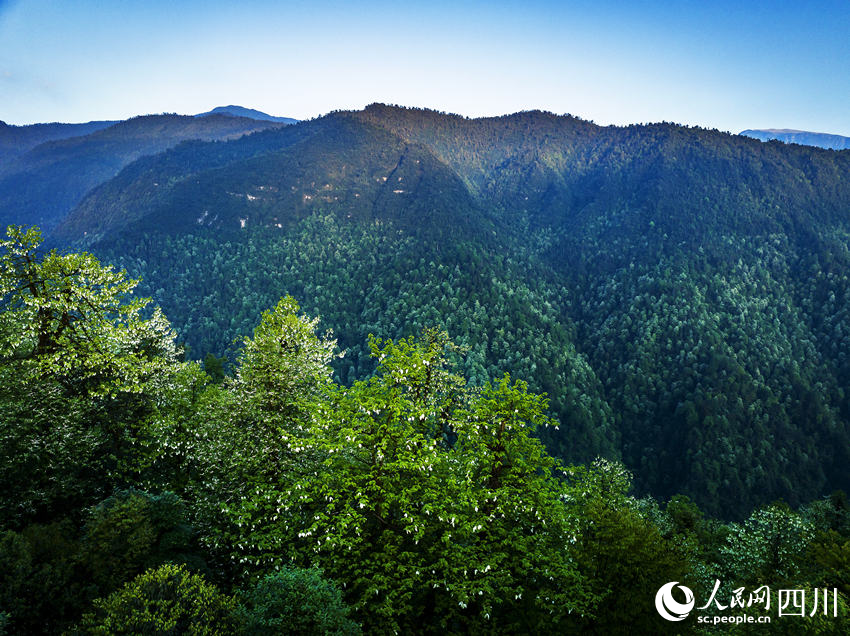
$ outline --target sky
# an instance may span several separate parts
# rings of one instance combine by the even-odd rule
[[[237,104],[276,115],[307,119],[340,109],[359,109],[373,102],[425,107],[475,117],[535,109],[571,114],[606,125],[667,121],[736,132],[748,128],[789,128],[850,135],[850,0],[793,2],[749,0],[577,1],[359,1],[175,0],[0,0],[0,120],[16,125],[51,121],[80,122],[165,112],[196,114],[220,105]]]

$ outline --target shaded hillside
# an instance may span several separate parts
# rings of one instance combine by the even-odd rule
[[[605,234],[629,242],[646,240],[643,234],[649,223],[669,233],[665,241],[679,239],[697,246],[718,232],[757,234],[775,228],[816,230],[819,223],[845,222],[850,201],[846,180],[850,156],[806,148],[775,148],[715,131],[664,124],[605,128],[571,117],[535,112],[472,120],[425,110],[396,108],[375,104],[352,116],[367,120],[426,146],[459,174],[482,201],[511,213],[521,213],[537,225],[599,241]]]
[[[772,144],[712,131],[665,124],[605,128],[567,116],[536,112],[474,120],[429,111],[373,105],[360,112],[337,114],[224,144],[188,144],[133,164],[88,196],[55,234],[68,244],[86,245],[144,279],[143,287],[162,305],[195,356],[234,354],[233,339],[248,332],[262,311],[283,294],[292,293],[310,313],[321,315],[348,351],[334,371],[343,383],[368,375],[374,367],[362,345],[367,334],[400,338],[429,325],[444,328],[466,349],[463,371],[477,385],[505,369],[549,394],[562,428],[545,436],[551,450],[569,461],[601,455],[620,458],[635,472],[638,489],[664,498],[681,491],[715,512],[733,517],[781,496],[794,505],[850,484],[845,468],[850,455],[850,303],[850,153]]]
[[[438,231],[451,225],[469,226],[473,201],[455,174],[425,150],[383,130],[345,117],[335,117],[245,139],[207,154],[205,146],[182,147],[153,160],[128,167],[116,180],[91,193],[56,231],[55,241],[71,241],[84,235],[86,244],[120,230],[143,231],[151,227],[174,232],[190,232],[203,228],[213,228],[217,234],[231,235],[252,226],[278,230],[319,210],[334,211],[353,222],[394,221],[408,228],[433,228]],[[172,168],[163,171],[163,162]]]
[[[277,124],[227,116],[214,116],[199,118],[170,115],[153,115],[131,119],[83,136],[47,142],[34,147],[14,161],[0,176],[0,223],[37,224],[48,232],[94,187],[116,175],[122,167],[143,156],[158,153],[184,140],[195,139],[211,140],[230,139]]]

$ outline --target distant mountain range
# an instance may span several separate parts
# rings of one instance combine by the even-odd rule
[[[117,121],[94,121],[80,124],[50,123],[21,126],[8,125],[0,120],[0,171],[15,159],[38,145],[51,141],[83,136],[113,125]]]
[[[273,116],[257,110],[235,105],[217,107],[210,111],[196,115],[196,117],[202,117],[217,114],[249,118],[264,121],[269,121],[278,123],[291,124],[297,123],[298,120],[290,118]]]
[[[738,134],[763,141],[778,140],[787,143],[791,143],[814,146],[829,149],[839,150],[850,149],[850,137],[831,134],[787,129],[747,129]]]
[[[241,117],[230,114],[213,114],[203,117],[168,115],[147,115],[120,122],[91,122],[87,124],[42,124],[30,126],[0,126],[0,224],[20,223],[38,225],[48,232],[92,189],[116,175],[123,167],[144,156],[155,154],[188,140],[218,141],[237,138],[249,133],[285,124],[252,117]]]

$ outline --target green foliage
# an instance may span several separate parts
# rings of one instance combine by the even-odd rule
[[[808,547],[807,555],[816,566],[821,576],[814,577],[814,582],[826,588],[837,588],[846,599],[850,599],[850,539],[831,530],[824,533],[818,534]]]
[[[841,459],[843,405],[837,378],[846,371],[827,361],[820,338],[844,328],[803,305],[769,314],[770,321],[729,320],[724,311],[769,312],[763,300],[801,292],[742,261],[719,274],[700,268],[638,276],[617,269],[608,281],[585,281],[579,323],[558,322],[578,305],[548,282],[524,282],[516,260],[487,261],[479,251],[445,253],[433,266],[415,253],[438,255],[407,237],[402,261],[385,228],[358,233],[327,218],[312,217],[301,226],[302,238],[272,254],[285,259],[313,249],[289,269],[319,272],[310,301],[327,302],[344,286],[318,265],[325,259],[375,254],[374,263],[347,269],[364,281],[381,268],[411,296],[384,304],[385,281],[368,288],[358,323],[339,308],[333,320],[352,320],[345,339],[381,323],[403,332],[432,318],[441,327],[451,319],[464,335],[457,346],[441,328],[424,329],[420,337],[372,338],[342,358],[333,339],[288,296],[279,301],[244,342],[231,376],[214,380],[198,363],[182,363],[163,316],[128,298],[134,283],[86,255],[37,254],[38,234],[11,228],[0,262],[0,435],[0,504],[0,611],[12,633],[58,633],[77,623],[84,633],[234,633],[248,624],[257,633],[289,628],[296,619],[332,621],[316,631],[357,631],[341,599],[368,633],[619,633],[656,633],[669,628],[651,607],[660,584],[680,580],[703,599],[718,578],[727,597],[734,586],[837,587],[846,613],[850,508],[841,492],[794,510],[781,503],[759,509],[742,522],[723,525],[701,511],[691,489],[704,484],[709,505],[744,510],[750,487],[765,482],[778,491],[824,458],[815,451],[834,439],[832,462]],[[623,463],[598,458],[591,466],[565,466],[545,450],[542,439],[557,448],[588,434],[581,450],[622,445],[623,456],[647,468],[644,484],[689,477],[688,495],[673,497],[665,507],[631,494],[632,476]],[[496,372],[501,362],[537,375],[536,382],[563,388],[557,407],[533,385]],[[840,633],[847,628],[845,615],[806,619],[797,626],[812,633]],[[243,607],[182,565],[210,573],[220,584],[245,590]],[[332,256],[309,232],[325,227],[346,255]],[[526,346],[536,355],[545,351],[553,368],[541,370],[515,353]],[[827,276],[811,284],[836,293],[835,311],[843,282]],[[817,490],[835,467],[807,476],[803,489]],[[480,279],[462,274],[463,257],[480,265]],[[790,267],[777,245],[767,249],[779,268]],[[664,341],[665,334],[677,334],[684,355]],[[686,373],[681,379],[667,358],[678,356]],[[676,449],[698,461],[686,471]],[[776,445],[753,444],[750,435],[765,435]],[[623,426],[621,439],[607,427],[612,420]],[[577,410],[559,423],[550,413]],[[194,541],[192,526],[199,529],[205,554]],[[763,358],[775,361],[769,373],[759,367]],[[428,282],[432,268],[446,279]],[[806,421],[806,437],[794,426]]]
[[[209,375],[213,382],[222,382],[225,376],[225,366],[227,363],[226,355],[220,358],[210,352],[206,354],[203,363],[204,371]]]
[[[143,277],[197,356],[226,354],[234,339],[249,335],[261,311],[289,293],[333,329],[346,356],[333,366],[337,381],[350,385],[375,371],[365,343],[369,333],[398,340],[431,325],[443,329],[468,351],[462,372],[478,387],[508,371],[550,397],[550,408],[563,427],[540,434],[553,454],[565,461],[591,461],[596,455],[623,461],[634,473],[636,490],[663,499],[684,493],[709,514],[742,520],[755,508],[781,497],[796,507],[848,482],[850,403],[850,297],[848,289],[848,154],[759,142],[741,137],[667,124],[604,128],[570,117],[534,112],[474,120],[418,109],[376,105],[356,113],[341,113],[226,144],[194,144],[137,164],[96,193],[73,215],[78,233],[105,255]]]
[[[677,542],[664,538],[658,527],[627,494],[632,478],[621,465],[598,460],[590,469],[573,469],[571,479],[573,483],[570,497],[571,511],[576,521],[574,556],[579,572],[585,577],[594,602],[591,616],[580,622],[578,629],[583,632],[606,634],[618,632],[627,625],[636,633],[661,633],[668,625],[657,613],[646,611],[646,606],[660,586],[669,581],[685,581],[688,585],[691,574],[687,548]]]
[[[301,634],[305,636],[346,635],[360,634],[360,629],[348,616],[349,609],[344,605],[339,588],[331,582],[323,578],[320,571],[285,567],[278,572],[267,576],[242,595],[243,606],[240,610],[242,618],[242,629],[245,634],[260,636],[268,634]]]
[[[530,435],[536,427],[547,424],[545,399],[529,393],[525,383],[511,384],[506,376],[498,385],[472,390],[452,371],[448,356],[455,349],[443,333],[428,330],[421,340],[371,341],[371,349],[379,364],[376,375],[313,405],[310,432],[288,448],[304,458],[299,468],[261,485],[225,510],[231,520],[230,545],[240,548],[232,557],[247,566],[246,573],[271,568],[288,546],[298,563],[320,565],[332,579],[342,582],[346,598],[368,631],[421,629],[421,621],[455,631],[526,630],[555,622],[587,607],[580,579],[566,550],[573,528],[560,497],[564,493],[555,474],[558,465]]]
[[[105,599],[94,601],[94,610],[84,616],[80,624],[79,631],[84,634],[162,634],[225,635],[237,633],[236,600],[223,594],[197,574],[191,574],[180,566],[167,564],[141,574]]]
[[[128,299],[137,283],[109,267],[104,267],[90,254],[59,254],[55,250],[40,258],[37,251],[42,239],[37,230],[9,227],[6,239],[0,242],[0,293],[4,310],[0,316],[0,358],[18,372],[37,379],[55,379],[71,392],[94,397],[114,397],[119,393],[140,393],[145,380],[158,372],[176,356],[170,328],[159,310],[155,309],[151,317],[144,319],[142,312],[150,299]]]
[[[147,318],[142,314],[149,300],[128,298],[136,282],[109,267],[104,267],[90,254],[38,254],[39,232],[11,227],[0,254],[0,426],[0,478],[5,486],[0,502],[0,523],[21,525],[28,520],[53,518],[96,501],[139,469],[134,445],[145,437],[144,423],[155,409],[153,383],[164,381],[177,366],[177,355],[170,326],[157,308]]]
[[[198,470],[192,448],[196,433],[197,421],[209,394],[215,393],[217,386],[211,386],[211,377],[195,363],[183,363],[169,368],[168,372],[154,378],[148,388],[149,396],[155,402],[155,408],[145,423],[144,436],[140,438],[136,450],[135,462],[139,474],[138,485],[149,491],[174,491],[182,496]]]
[[[687,496],[679,495],[675,495],[667,504],[666,511],[673,523],[675,528],[675,532],[679,533],[696,532],[698,528],[702,525],[704,517],[702,512]]]
[[[756,511],[742,524],[731,524],[727,544],[721,551],[721,563],[728,574],[729,579],[745,584],[755,583],[759,585],[775,583],[784,584],[791,581],[799,581],[801,573],[801,559],[814,537],[814,530],[811,524],[783,505],[773,505]]]
[[[125,582],[147,570],[168,562],[187,565],[196,570],[205,570],[205,564],[193,551],[193,532],[187,521],[187,512],[183,503],[172,493],[155,495],[133,490],[119,492],[94,507],[86,523],[82,552],[82,559],[86,566],[91,580],[102,593],[109,593]]]
[[[801,512],[804,518],[812,523],[816,531],[823,532],[833,531],[844,537],[850,537],[850,504],[845,493],[841,491],[835,491],[829,497],[817,500],[804,507]]]
[[[332,388],[330,362],[334,357],[335,343],[327,333],[323,338],[315,334],[318,321],[299,314],[298,304],[292,298],[283,298],[273,311],[266,312],[252,339],[246,339],[236,376],[221,387],[212,387],[200,398],[189,444],[196,472],[188,487],[197,503],[199,522],[207,528],[209,543],[230,545],[231,533],[241,531],[221,523],[221,515],[235,509],[259,521],[269,508],[257,504],[256,500],[270,501],[276,490],[304,475],[314,475],[320,458],[304,447],[316,403],[326,399]]]
[[[194,543],[191,528],[187,525],[185,506],[171,493],[158,496],[131,490],[118,493],[90,510],[85,526],[80,529],[68,519],[45,525],[35,524],[27,526],[19,532],[7,531],[0,534],[0,605],[8,614],[9,627],[16,633],[56,633],[73,625],[95,597],[107,595],[146,569],[168,562],[187,564],[195,570],[205,570],[206,566]]]
[[[435,246],[387,224],[351,225],[324,214],[301,220],[281,236],[282,231],[246,230],[246,238],[220,246],[216,237],[203,232],[186,237],[134,238],[113,252],[120,263],[132,271],[144,271],[146,279],[157,279],[173,272],[168,289],[142,283],[143,292],[159,296],[193,352],[212,352],[235,359],[239,354],[228,345],[252,332],[263,307],[274,306],[281,296],[290,294],[302,299],[308,312],[323,316],[323,325],[330,325],[345,356],[332,361],[336,381],[349,385],[374,373],[375,365],[367,345],[369,333],[396,339],[405,338],[429,326],[446,330],[467,352],[459,368],[478,387],[506,372],[528,379],[533,390],[550,394],[552,411],[563,424],[559,431],[542,432],[550,448],[566,459],[589,460],[597,455],[618,456],[616,436],[611,427],[612,414],[602,394],[601,382],[571,340],[572,326],[561,317],[568,300],[566,292],[549,286],[515,262],[487,252],[472,242]],[[196,290],[204,288],[203,298],[197,298]],[[175,279],[173,270],[185,272]]]
[[[314,336],[319,320],[298,316],[299,306],[293,298],[287,297],[280,300],[274,310],[265,312],[258,327],[254,331],[254,337],[245,339],[236,381],[236,390],[247,402],[247,408],[259,411],[264,423],[273,417],[284,430],[305,417],[308,406],[314,402],[331,383],[329,363],[333,358],[336,342],[330,339],[330,332],[322,340]]]
[[[11,634],[54,634],[70,626],[79,615],[89,599],[89,584],[79,570],[78,560],[79,544],[75,527],[67,520],[46,525],[30,525],[20,532],[8,531],[0,533],[0,607],[5,616],[5,623]]]

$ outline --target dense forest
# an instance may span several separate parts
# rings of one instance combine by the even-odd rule
[[[484,120],[376,104],[358,112],[344,112],[223,143],[186,142],[158,155],[140,159],[91,192],[48,238],[52,245],[87,249],[142,279],[140,290],[160,304],[192,358],[232,370],[244,339],[279,298],[290,294],[333,331],[344,356],[331,362],[335,382],[348,386],[375,373],[367,337],[408,338],[427,326],[443,330],[466,352],[458,367],[473,386],[483,386],[508,372],[549,396],[549,411],[563,426],[539,433],[550,452],[564,462],[588,462],[598,457],[621,462],[634,474],[635,492],[665,500],[680,492],[720,519],[742,521],[756,508],[780,498],[795,507],[850,485],[850,395],[850,298],[848,291],[850,216],[849,153],[771,142],[669,124],[605,128],[571,117],[533,111]]]
[[[841,491],[794,507],[774,501],[729,524],[706,515],[689,497],[679,494],[659,500],[635,496],[631,473],[621,462],[598,458],[584,464],[563,462],[548,453],[537,434],[555,434],[570,424],[553,418],[550,401],[519,377],[490,367],[473,338],[503,317],[526,316],[514,329],[549,328],[566,298],[549,297],[546,285],[523,287],[519,265],[467,252],[483,277],[476,282],[444,269],[449,286],[429,291],[462,301],[479,287],[496,298],[480,319],[455,325],[463,340],[450,338],[437,315],[421,314],[422,328],[405,339],[369,336],[359,345],[356,363],[346,367],[347,350],[289,295],[269,304],[226,366],[213,355],[202,365],[187,358],[163,313],[139,294],[137,281],[86,252],[45,251],[38,230],[12,226],[0,246],[0,622],[0,634],[346,634],[711,633],[844,634],[850,629],[850,503]],[[353,249],[389,238],[310,217],[301,228],[303,250],[318,231]],[[670,581],[688,587],[701,609],[665,621],[656,610],[658,589]],[[582,357],[570,344],[580,334],[552,327],[553,347],[563,338],[565,369]],[[303,263],[351,263],[358,252],[346,255],[304,256]],[[564,381],[599,387],[602,382],[587,367]],[[613,414],[578,395],[572,408],[599,408],[602,422]],[[594,443],[602,446],[619,443],[612,429]],[[805,605],[784,595],[791,588],[807,595]],[[345,271],[382,268],[367,262]],[[501,278],[485,279],[498,266]]]

